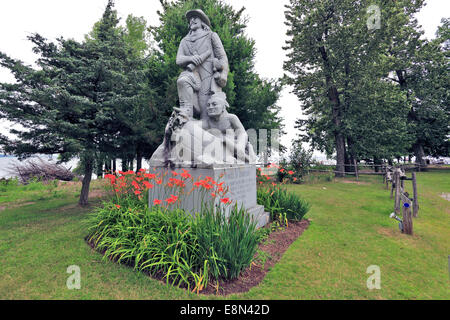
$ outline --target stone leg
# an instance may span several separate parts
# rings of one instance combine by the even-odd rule
[[[180,103],[180,107],[188,116],[193,117],[193,113],[195,97],[195,92],[193,87],[192,86],[191,82],[192,80],[185,76],[181,75],[178,79],[177,82],[177,86],[179,99]]]

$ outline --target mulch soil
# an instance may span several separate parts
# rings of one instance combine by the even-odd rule
[[[267,238],[260,243],[254,260],[250,266],[242,272],[238,278],[231,280],[219,280],[218,283],[210,283],[209,286],[198,293],[208,295],[216,295],[223,296],[231,294],[247,292],[253,287],[258,285],[264,278],[267,273],[281,258],[284,253],[289,247],[309,226],[310,221],[307,219],[295,222],[293,221],[289,222],[288,227],[284,227],[270,233]],[[151,277],[164,283],[164,274],[156,274]],[[94,251],[95,249],[94,244],[89,242],[86,236],[85,240]],[[270,224],[264,228],[271,228]],[[149,272],[143,272],[150,276]]]
[[[308,228],[310,221],[306,219],[298,222],[289,222],[288,227],[270,233],[267,239],[263,241],[259,244],[259,251],[265,253],[264,256],[269,257],[266,259],[258,259],[258,252],[255,256],[256,258],[250,267],[243,271],[238,278],[231,280],[220,280],[218,288],[216,284],[212,285],[208,285],[208,287],[200,292],[200,294],[211,295],[209,294],[220,295],[226,295],[247,292],[253,287],[258,285],[264,278],[267,273],[281,258],[284,253],[295,240]],[[265,227],[270,228],[270,226]]]

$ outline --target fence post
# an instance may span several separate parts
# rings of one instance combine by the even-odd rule
[[[353,160],[354,164],[356,178],[357,182],[359,180],[358,169],[357,163],[355,157]]]
[[[394,191],[396,180],[397,172],[394,170],[392,174],[392,181],[390,198],[391,198],[392,200]]]
[[[400,173],[399,169],[396,169],[395,182],[395,192],[394,209],[396,214],[400,214],[401,191],[400,184]]]
[[[389,190],[389,184],[388,175],[388,171],[389,171],[387,165],[384,169],[385,173],[384,177],[385,175],[386,190]]]
[[[416,174],[415,172],[412,172],[412,176],[413,192],[413,217],[417,217],[418,215],[419,210],[418,197],[417,187]]]
[[[411,203],[407,193],[406,195],[402,193],[402,195],[401,199],[403,203],[403,232],[409,235],[413,235],[413,224],[411,212]]]

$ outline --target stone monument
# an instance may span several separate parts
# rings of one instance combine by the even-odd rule
[[[229,67],[227,56],[219,36],[211,30],[210,20],[202,10],[197,9],[186,12],[186,17],[189,23],[189,32],[182,40],[178,50],[176,62],[183,69],[177,81],[177,86],[180,106],[174,110],[166,126],[163,142],[154,153],[150,160],[150,165],[160,171],[169,170],[180,168],[188,169],[194,179],[208,176],[217,181],[221,180],[229,189],[228,197],[239,206],[244,206],[257,222],[258,227],[264,226],[268,222],[269,216],[264,210],[264,206],[256,205],[256,158],[244,127],[236,115],[227,112],[229,106],[225,94],[222,89],[226,84]],[[195,198],[184,199],[180,206],[190,211],[200,210],[201,204]],[[152,194],[158,194],[158,190],[152,190]]]

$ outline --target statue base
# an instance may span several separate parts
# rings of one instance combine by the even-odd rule
[[[234,164],[228,165],[200,166],[191,165],[187,166],[179,164],[172,168],[157,166],[152,167],[150,171],[154,170],[164,177],[164,182],[160,185],[155,185],[149,192],[149,207],[153,207],[153,200],[158,199],[163,200],[169,198],[175,192],[170,187],[164,186],[169,182],[169,178],[181,178],[178,176],[173,176],[172,171],[181,173],[183,169],[187,170],[192,177],[192,181],[187,178],[185,189],[186,193],[181,195],[176,205],[190,213],[200,212],[202,205],[220,204],[220,196],[212,197],[209,192],[188,192],[194,187],[193,182],[210,177],[218,183],[223,183],[224,188],[229,190],[224,196],[233,202],[226,207],[225,215],[229,215],[229,210],[235,206],[236,203],[238,207],[243,206],[248,212],[256,223],[258,228],[265,226],[269,221],[269,213],[264,212],[264,207],[257,204],[256,185],[256,166],[253,164]]]

